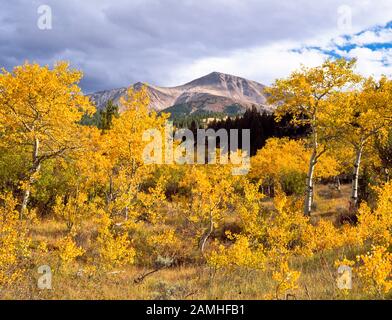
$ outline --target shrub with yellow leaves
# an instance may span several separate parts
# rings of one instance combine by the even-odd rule
[[[185,196],[180,199],[180,205],[182,210],[189,220],[197,230],[197,238],[199,238],[199,248],[204,255],[207,242],[213,232],[223,220],[223,218],[229,214],[231,207],[234,203],[235,196],[234,189],[237,178],[231,174],[231,166],[227,165],[219,165],[197,166],[196,165],[189,168],[185,174],[180,184],[184,190]]]
[[[74,262],[76,258],[82,256],[85,252],[85,250],[77,245],[73,239],[72,235],[68,235],[58,241],[58,253],[62,269],[64,270],[68,270],[73,262]]]
[[[242,229],[244,234],[251,236],[255,238],[260,237],[264,234],[265,230],[265,215],[262,214],[262,199],[265,198],[263,194],[259,192],[260,184],[262,182],[254,183],[250,182],[247,178],[240,180],[240,185],[242,189],[242,195],[237,199],[236,206],[236,213],[238,214],[241,224]]]
[[[174,229],[166,229],[154,233],[148,237],[146,242],[149,247],[148,252],[149,257],[152,264],[156,263],[159,259],[163,258],[168,259],[173,263],[174,263],[181,253],[182,244]]]
[[[311,246],[313,251],[321,253],[328,251],[341,246],[343,242],[342,236],[340,231],[335,227],[331,221],[325,220],[320,220],[317,224],[310,229],[310,241],[309,245]]]
[[[311,240],[309,237],[311,226],[308,218],[303,215],[301,211],[301,202],[288,198],[283,192],[279,191],[276,195],[274,199],[275,212],[271,212],[267,217],[265,223],[265,232],[264,239],[265,245],[269,251],[269,255],[276,257],[289,254],[296,255],[311,255]]]
[[[302,194],[305,187],[305,180],[308,167],[307,161],[310,157],[311,151],[307,149],[304,141],[298,140],[291,140],[287,138],[272,138],[267,141],[265,146],[257,152],[257,154],[251,158],[251,166],[250,177],[254,179],[262,179],[263,185],[271,185],[277,187],[282,187],[287,193]],[[323,178],[330,177],[337,174],[338,162],[330,155],[326,155],[320,159],[316,172],[315,172],[316,178]]]
[[[144,85],[140,90],[136,90],[129,88],[126,95],[119,100],[122,108],[122,113],[118,118],[114,118],[112,127],[103,137],[102,148],[101,152],[105,155],[106,160],[109,164],[109,168],[106,166],[104,176],[107,180],[105,189],[107,206],[107,211],[111,212],[112,216],[117,215],[124,215],[127,220],[138,214],[138,210],[135,206],[143,183],[155,169],[154,165],[146,163],[144,151],[148,143],[143,137],[147,130],[156,129],[160,132],[164,133],[166,121],[169,116],[165,114],[159,115],[149,108],[150,98],[146,87]]]
[[[81,221],[86,218],[90,216],[92,210],[91,209],[92,204],[89,204],[87,194],[81,192],[76,195],[69,197],[66,202],[62,197],[57,197],[55,205],[53,209],[55,216],[59,218],[66,223],[67,228],[70,233],[75,226],[80,226]]]
[[[167,182],[163,174],[158,180],[155,187],[150,187],[147,192],[138,192],[139,207],[138,209],[143,213],[141,218],[150,222],[154,224],[158,222],[158,221],[162,221],[162,217],[159,214],[157,208],[161,207],[163,202],[166,200],[165,191],[166,184]]]
[[[121,267],[128,264],[133,264],[136,253],[135,249],[131,246],[131,242],[128,238],[128,234],[126,233],[121,234],[113,229],[113,222],[108,213],[101,211],[101,216],[98,220],[99,225],[97,241],[99,257],[100,257],[100,262],[103,269],[111,269],[117,267]]]
[[[277,263],[276,267],[272,274],[272,278],[275,283],[275,297],[277,300],[282,299],[289,299],[289,294],[294,290],[298,288],[298,281],[301,274],[299,271],[292,270],[289,266],[288,260],[283,259]]]
[[[16,209],[18,204],[17,200],[10,194],[0,195],[0,287],[9,285],[21,279],[26,271],[25,261],[26,262],[30,255],[30,251],[29,247],[31,242],[27,234],[26,221],[19,220],[19,213]]]
[[[363,263],[356,270],[360,279],[361,279],[364,286],[365,291],[377,296],[379,298],[384,298],[392,290],[392,253],[388,252],[388,248],[381,246],[372,246],[371,251],[357,257],[358,262]]]
[[[208,263],[218,268],[239,267],[262,269],[265,267],[265,263],[285,259],[291,255],[308,255],[312,253],[312,248],[308,243],[313,239],[309,238],[311,226],[307,217],[304,217],[301,211],[301,203],[293,202],[282,192],[278,191],[274,200],[275,210],[266,210],[262,208],[261,200],[263,196],[258,192],[259,184],[254,184],[247,181],[241,181],[243,195],[236,204],[236,211],[239,215],[241,223],[241,233],[233,235],[229,232],[226,232],[227,238],[233,242],[231,245],[220,244],[217,249],[213,250],[208,257]]]
[[[373,211],[368,205],[363,203],[360,208],[358,214],[358,232],[364,240],[369,240],[376,244],[387,245],[392,242],[392,214],[391,216],[392,208],[392,182],[389,182],[381,188],[377,188],[378,195],[378,199],[376,208]]]
[[[220,244],[217,249],[210,252],[207,257],[207,263],[215,269],[232,269],[237,267],[246,269],[263,270],[265,267],[265,260],[266,258],[263,251],[263,247],[257,243],[252,245],[251,241],[246,236],[239,234],[233,235],[229,232],[227,232],[227,237],[235,243],[227,247],[227,246]]]

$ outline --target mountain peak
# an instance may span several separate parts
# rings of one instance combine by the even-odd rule
[[[236,76],[215,71],[196,79],[183,85],[172,87],[161,87],[150,85],[147,88],[150,99],[150,108],[159,111],[169,108],[172,113],[174,107],[178,106],[182,108],[187,107],[191,113],[196,112],[225,112],[227,107],[237,106],[239,114],[253,105],[257,105],[264,110],[271,109],[267,104],[266,98],[263,92],[264,88],[262,84]],[[108,99],[113,99],[115,103],[118,103],[119,99],[125,92],[122,90],[112,90],[90,95],[92,101],[96,104],[98,108],[102,108]],[[133,85],[134,90],[139,90],[143,84],[138,82]]]
[[[216,71],[214,71],[210,73],[203,77],[216,76],[223,77],[230,76],[231,76],[231,75]]]
[[[145,83],[139,82],[138,82],[133,85],[134,89],[139,90],[145,85]]]
[[[249,81],[242,78],[232,75],[219,72],[215,71],[214,71],[210,73],[185,84],[184,86],[216,86],[216,85],[220,86],[227,82],[234,81],[242,80],[243,81]]]

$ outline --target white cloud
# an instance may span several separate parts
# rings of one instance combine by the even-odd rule
[[[392,0],[326,0],[322,1],[306,0],[289,1],[285,0],[128,0],[87,0],[49,1],[53,14],[53,30],[45,33],[36,27],[37,7],[42,4],[40,0],[19,0],[15,1],[3,1],[0,13],[0,66],[9,69],[25,60],[36,61],[42,64],[52,64],[55,60],[69,59],[74,67],[81,68],[85,75],[82,85],[86,92],[125,86],[133,82],[142,81],[158,85],[176,85],[215,70],[239,75],[267,83],[278,77],[286,76],[301,63],[311,65],[320,61],[325,55],[322,51],[305,49],[298,53],[291,50],[312,46],[317,46],[327,50],[337,50],[336,44],[345,44],[346,39],[341,36],[339,9],[342,5],[346,5],[351,16],[352,25],[350,29],[352,34],[365,30],[375,25],[383,25],[391,19]],[[364,51],[358,53],[366,59],[363,69],[376,68],[375,72],[386,69],[381,61],[390,61],[390,53],[384,52],[380,60],[374,61],[376,57]],[[390,33],[381,32],[377,34],[370,32],[357,37],[357,45],[371,41],[391,42]]]
[[[358,47],[350,51],[347,55],[351,58],[358,58],[357,67],[358,71],[362,74],[368,76],[380,77],[383,74],[388,76],[392,76],[392,49],[386,49],[375,51],[365,48]]]
[[[367,31],[358,35],[356,35],[352,38],[350,42],[361,46],[370,43],[391,43],[392,41],[392,29],[384,29],[379,32],[373,31]]]
[[[378,43],[391,43],[392,29],[378,29],[370,30],[347,38],[342,36],[331,39],[327,38],[314,38],[299,46],[297,42],[279,42],[273,45],[256,47],[247,49],[233,51],[222,57],[209,57],[198,59],[190,64],[177,66],[169,75],[169,84],[174,85],[185,82],[204,75],[212,71],[218,71],[232,74],[255,80],[264,84],[269,84],[277,78],[285,77],[291,72],[303,65],[310,67],[321,64],[325,59],[332,56],[327,52],[331,52],[347,58],[357,58],[357,71],[365,76],[373,76],[378,77],[383,74],[392,75],[392,49],[385,49],[381,48],[373,50],[363,46]],[[339,45],[344,49],[339,49]]]
[[[299,40],[286,41],[277,39],[272,45],[262,45],[249,48],[231,50],[223,56],[219,55],[198,58],[189,64],[178,64],[169,74],[166,84],[173,85],[185,82],[204,75],[212,71],[218,71],[232,74],[255,80],[268,85],[277,78],[285,77],[302,64],[311,67],[319,64],[330,56],[329,52],[348,58],[358,58],[357,71],[365,76],[373,76],[378,77],[383,74],[390,76],[392,72],[392,49],[370,49],[363,46],[374,44],[388,44],[392,42],[392,29],[379,27],[389,22],[390,15],[386,13],[392,11],[392,1],[380,1],[356,0],[354,1],[346,1],[347,5],[345,7],[350,9],[352,26],[350,34],[342,34],[342,30],[335,26],[322,29],[322,31],[307,38]],[[337,14],[339,14],[340,3],[331,3],[330,6],[337,9]]]
[[[299,68],[303,64],[309,66],[314,66],[319,65],[328,56],[318,51],[305,49],[300,52],[290,50],[296,47],[293,43],[282,43],[264,47],[253,48],[248,50],[237,50],[224,57],[211,57],[200,59],[189,65],[184,65],[174,69],[170,77],[172,85],[186,82],[197,77],[200,77],[212,71],[218,71],[244,77],[266,84],[270,84],[277,78],[286,76],[292,71]]]

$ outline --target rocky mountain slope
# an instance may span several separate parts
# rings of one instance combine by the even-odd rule
[[[147,85],[148,92],[151,100],[150,106],[152,110],[170,112],[179,115],[185,115],[200,112],[220,112],[230,114],[242,113],[248,108],[255,105],[264,110],[271,110],[271,106],[267,106],[266,97],[263,93],[264,85],[253,81],[231,75],[215,72],[213,72],[207,75],[180,86],[172,87],[160,87],[151,85]],[[115,103],[119,103],[119,98],[126,93],[126,87],[94,93],[89,97],[98,108],[103,108],[110,99]],[[139,82],[133,85],[135,90],[139,90],[143,84]]]

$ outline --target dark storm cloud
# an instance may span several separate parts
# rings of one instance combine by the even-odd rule
[[[83,89],[88,92],[128,85],[139,80],[162,85],[174,82],[173,71],[176,67],[191,64],[194,60],[211,56],[223,57],[233,50],[267,45],[272,42],[281,40],[302,41],[334,26],[336,18],[336,5],[321,5],[315,1],[205,0],[194,1],[188,0],[163,0],[75,1],[32,1],[26,0],[8,1],[2,0],[0,15],[0,65],[10,69],[26,60],[47,64],[51,64],[57,60],[69,60],[74,66],[83,70],[85,77],[82,82]],[[42,31],[37,26],[38,13],[37,8],[44,3],[52,7],[53,19],[53,29]]]

